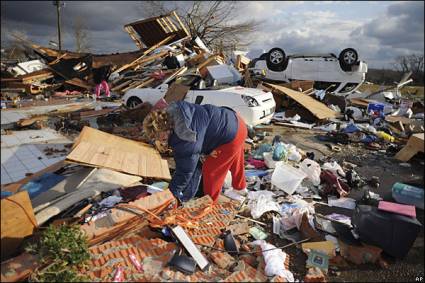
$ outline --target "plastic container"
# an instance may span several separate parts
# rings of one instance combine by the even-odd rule
[[[294,167],[290,165],[285,164],[282,162],[278,162],[274,171],[272,175],[271,183],[275,186],[284,191],[289,195],[293,194],[301,183],[303,179],[307,176],[303,171]]]
[[[413,205],[417,207],[417,208],[424,209],[424,190],[421,188],[416,187],[401,183],[398,182],[393,185],[392,190],[392,197],[399,203]]]
[[[388,142],[394,142],[395,140],[396,139],[392,136],[382,131],[379,131],[376,133],[378,137]]]

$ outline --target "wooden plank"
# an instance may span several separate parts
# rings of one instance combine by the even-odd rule
[[[367,99],[359,98],[353,98],[349,99],[351,104],[358,107],[366,107],[364,108],[368,107],[369,101]]]
[[[67,80],[64,82],[71,85],[78,86],[85,89],[89,90],[93,87],[91,85],[87,84],[88,83],[78,78],[72,78],[74,79]]]
[[[167,17],[166,15],[165,19],[167,20],[169,24],[172,28],[173,32],[178,32],[178,30],[176,26],[175,26],[173,22],[168,15]]]
[[[415,134],[410,137],[405,147],[401,150],[395,155],[395,158],[401,161],[405,162],[409,160],[415,155],[419,152],[424,152],[424,133],[419,133],[421,134]]]
[[[130,63],[123,66],[116,70],[115,72],[119,72],[118,73],[128,68],[137,64],[139,64],[143,61],[140,61],[147,56],[146,55],[153,51],[157,48],[163,45],[174,37],[176,35],[171,35],[169,36],[155,45],[151,47],[147,50],[141,56]],[[158,55],[162,53],[162,52],[158,54],[156,55]]]
[[[325,119],[334,118],[338,117],[338,113],[330,109],[324,104],[307,95],[306,95],[301,92],[295,91],[291,89],[273,84],[265,83],[265,85],[270,87],[279,92],[279,94],[286,95],[290,97],[309,111],[316,117],[320,120]]]
[[[141,41],[136,35],[136,33],[133,27],[131,26],[125,26],[124,28],[125,30],[130,36],[136,44],[139,49],[141,49],[145,46],[144,45]]]
[[[157,18],[159,19],[156,19],[157,24],[160,26],[163,31],[163,32],[168,33],[168,32],[163,24],[161,20],[161,18]]]
[[[160,22],[162,22],[164,29],[165,32],[168,33],[172,33],[173,31],[170,27],[165,19],[166,18],[160,18]]]
[[[77,139],[71,152],[66,159],[68,161],[91,166],[107,168],[121,172],[140,176],[164,179],[168,180],[171,179],[167,161],[161,158],[158,152],[152,147],[148,145],[116,136],[85,126]],[[143,160],[142,164],[147,164],[145,159],[149,162],[149,166],[139,166],[141,160]]]
[[[136,81],[131,84],[127,87],[123,89],[122,88],[122,92],[126,92],[127,90],[135,88],[140,88],[150,84],[151,83],[156,80],[154,78],[150,78],[150,79],[145,80],[141,82],[140,81]]]
[[[173,83],[168,89],[164,97],[164,100],[169,104],[172,102],[179,101],[184,99],[187,93],[190,89],[190,87],[184,85]]]
[[[1,200],[1,255],[2,261],[15,252],[22,242],[24,238],[33,234],[34,230],[37,226],[31,202],[27,191],[23,191]]]
[[[60,60],[68,55],[68,53],[65,53],[63,54],[55,59],[55,60],[47,64],[49,65],[53,65],[59,62]]]
[[[111,91],[117,91],[126,86],[127,86],[132,83],[132,80],[128,80],[112,88]]]
[[[186,34],[186,36],[190,36],[191,35],[187,30],[185,26],[181,21],[179,17],[176,12],[177,11],[174,11],[170,14],[173,15],[175,17],[181,28]]]

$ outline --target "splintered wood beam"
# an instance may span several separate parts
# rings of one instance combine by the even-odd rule
[[[137,64],[139,64],[142,62],[138,62],[145,58],[147,54],[148,54],[160,46],[164,45],[167,42],[173,38],[174,38],[175,35],[171,35],[166,38],[158,43],[154,45],[144,52],[141,56],[130,63],[125,65],[121,67],[117,70],[114,72],[118,72],[118,73],[131,67]]]
[[[190,34],[187,30],[185,26],[181,21],[179,17],[176,12],[177,11],[173,11],[171,14],[175,17],[179,24],[182,29],[183,29],[187,36],[190,36]]]
[[[132,26],[125,26],[124,28],[125,30],[130,36],[136,44],[140,50],[144,48],[144,45],[136,35],[136,34]]]
[[[171,27],[172,27],[173,31],[174,32],[178,32],[178,30],[171,19],[169,19],[171,18],[167,16],[167,17],[164,18],[168,21],[168,22]]]

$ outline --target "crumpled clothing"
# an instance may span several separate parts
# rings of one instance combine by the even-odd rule
[[[275,249],[277,247],[262,240],[257,240],[252,243],[255,245],[260,245],[263,255],[265,263],[265,274],[268,276],[273,276],[277,275],[282,277],[288,282],[294,282],[294,277],[292,273],[286,267],[285,263],[288,255],[280,249]],[[269,250],[273,249],[275,250]]]
[[[327,170],[323,170],[321,173],[320,177],[321,179],[321,183],[324,185],[323,194],[328,195],[333,195],[337,194],[341,197],[344,197],[348,195],[350,190],[349,186],[342,181],[331,171]]]
[[[342,167],[335,161],[331,162],[327,162],[322,165],[322,169],[324,170],[328,170],[335,174],[339,175],[340,176],[345,177],[346,175]]]
[[[247,159],[246,162],[250,164],[251,165],[252,165],[257,169],[262,169],[267,167],[264,161],[262,160],[255,159],[251,158]]]

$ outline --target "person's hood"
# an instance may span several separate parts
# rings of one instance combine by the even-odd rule
[[[190,142],[196,142],[197,138],[197,132],[190,129],[190,124],[191,124],[195,109],[189,107],[185,107],[183,103],[173,102],[167,108],[167,112],[171,118],[174,126],[173,129],[176,135],[181,139]]]

